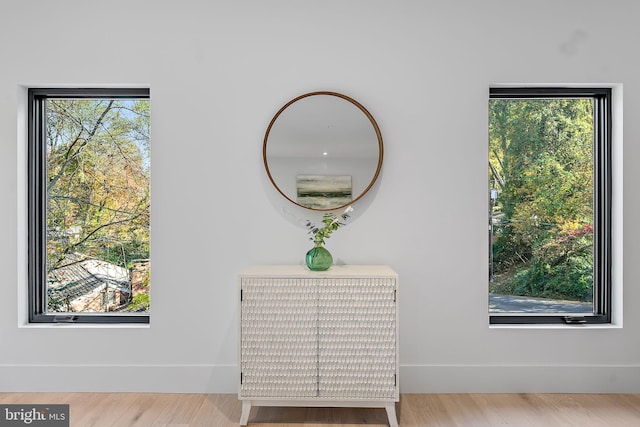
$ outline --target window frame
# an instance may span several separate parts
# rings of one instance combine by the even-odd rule
[[[518,87],[490,87],[489,99],[591,98],[594,102],[594,144],[593,148],[594,216],[594,255],[593,314],[579,315],[552,313],[537,315],[524,313],[504,314],[489,314],[489,325],[540,324],[562,324],[573,325],[596,324],[611,324],[612,320],[612,185],[613,178],[612,161],[613,128],[612,101],[612,87],[533,87],[522,86]]]
[[[130,87],[132,88],[27,88],[27,119],[28,123],[27,138],[27,261],[28,323],[67,323],[90,324],[150,324],[150,313],[81,313],[69,312],[47,313],[46,236],[46,212],[47,200],[46,179],[47,175],[46,154],[46,128],[45,106],[46,100],[50,98],[94,99],[150,99],[150,88]]]

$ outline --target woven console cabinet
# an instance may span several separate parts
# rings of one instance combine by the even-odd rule
[[[240,274],[240,376],[239,399],[243,401],[240,425],[247,425],[252,406],[362,407],[378,407],[386,409],[390,426],[398,426],[394,404],[399,400],[398,355],[398,315],[397,304],[398,276],[390,267],[377,265],[334,265],[326,272],[311,272],[304,266],[258,266],[249,268]]]

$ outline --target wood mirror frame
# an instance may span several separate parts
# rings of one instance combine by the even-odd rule
[[[263,146],[263,159],[266,172],[272,184],[281,195],[296,205],[311,210],[328,211],[343,208],[362,198],[371,188],[379,176],[383,159],[383,142],[380,130],[375,120],[366,108],[352,98],[336,92],[319,91],[303,94],[289,101],[275,114],[266,131]]]

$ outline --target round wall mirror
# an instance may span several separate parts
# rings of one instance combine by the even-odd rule
[[[269,124],[264,138],[263,153],[264,164],[269,178],[274,186],[285,198],[302,207],[314,210],[333,210],[347,206],[361,198],[373,185],[379,175],[383,158],[383,143],[379,128],[373,117],[363,106],[353,99],[341,94],[332,92],[313,92],[294,98],[280,109]]]

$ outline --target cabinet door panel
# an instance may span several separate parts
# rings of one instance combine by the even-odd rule
[[[316,287],[311,279],[283,278],[242,278],[241,335],[241,370],[242,374],[241,397],[264,398],[296,398],[317,396],[317,302]]]
[[[386,399],[393,398],[395,390],[396,360],[396,324],[395,279],[388,278],[323,279],[318,287],[319,341],[319,396],[325,398]]]

